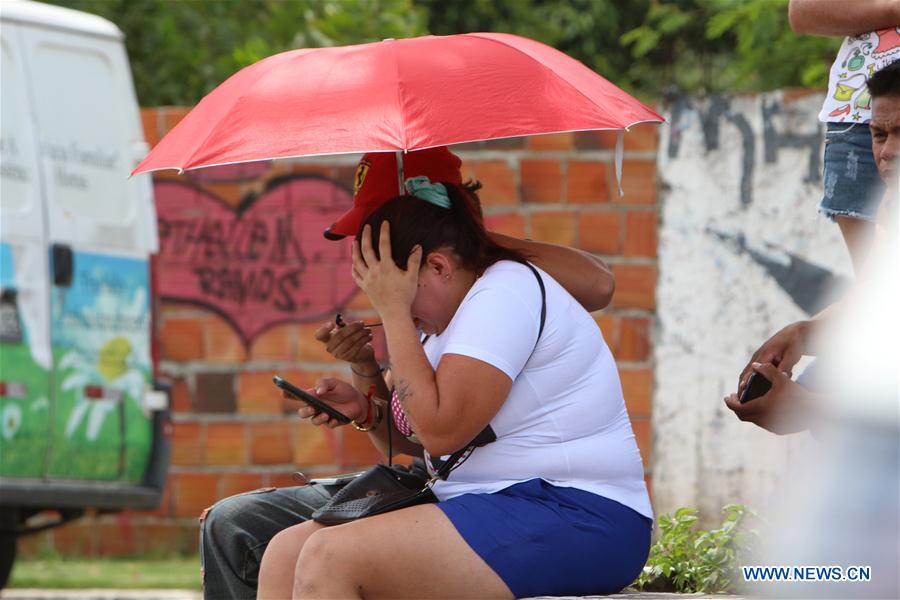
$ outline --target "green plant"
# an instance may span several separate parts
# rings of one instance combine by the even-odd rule
[[[697,509],[681,508],[671,515],[659,516],[660,538],[651,548],[647,564],[633,586],[650,591],[675,591],[683,593],[712,593],[728,591],[732,586],[739,568],[738,559],[739,554],[749,550],[757,535],[755,531],[747,528],[746,521],[756,515],[750,508],[739,504],[730,504],[723,508],[724,519],[721,527],[707,531],[697,528]]]

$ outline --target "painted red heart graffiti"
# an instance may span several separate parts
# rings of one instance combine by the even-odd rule
[[[158,294],[163,298],[199,304],[216,311],[233,324],[246,344],[267,327],[286,321],[313,321],[328,317],[347,303],[357,291],[350,274],[351,264],[349,243],[324,240],[322,232],[352,205],[352,194],[332,181],[323,178],[293,177],[275,183],[259,197],[236,210],[202,189],[174,181],[157,181],[154,185],[159,226],[160,251],[156,259]]]

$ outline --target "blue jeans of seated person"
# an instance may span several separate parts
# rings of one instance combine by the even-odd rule
[[[210,600],[237,599],[255,599],[257,590],[259,572],[263,554],[270,540],[282,530],[310,519],[313,512],[324,504],[340,487],[315,484],[285,488],[264,488],[223,499],[205,511],[200,518],[200,551],[204,598]]]

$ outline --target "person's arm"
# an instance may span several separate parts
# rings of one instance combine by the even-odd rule
[[[382,319],[391,358],[391,371],[398,398],[417,437],[430,455],[441,456],[454,452],[467,444],[487,425],[503,404],[512,386],[512,379],[501,370],[485,362],[461,355],[444,354],[436,371],[431,365],[421,343],[410,310],[417,292],[419,269],[422,259],[422,248],[417,246],[407,260],[407,267],[404,271],[397,267],[391,255],[389,224],[385,221],[379,234],[379,257],[375,256],[370,226],[364,228],[361,242],[353,245],[354,280],[367,294]],[[531,349],[526,349],[525,360]],[[505,315],[498,315],[497,322]],[[511,349],[521,352],[521,348]]]
[[[588,253],[568,247],[554,244],[520,239],[492,232],[488,236],[501,247],[521,252],[534,264],[546,272],[568,291],[589,313],[606,307],[611,300],[615,289],[615,281],[612,272],[604,262]]]
[[[829,36],[850,36],[900,25],[900,0],[790,0],[788,14],[791,27],[798,34]]]
[[[772,386],[769,392],[759,397],[741,404],[737,393],[725,398],[725,404],[740,420],[753,423],[758,426],[778,435],[792,434],[808,429],[818,421],[819,408],[823,403],[823,397],[808,390],[793,381],[783,372],[771,364],[752,363],[753,370],[771,382]]]

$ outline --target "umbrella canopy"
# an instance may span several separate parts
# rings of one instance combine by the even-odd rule
[[[658,114],[576,60],[544,44],[510,34],[472,33],[446,36],[429,36],[342,47],[293,50],[269,57],[239,71],[207,95],[140,163],[132,174],[168,169],[186,170],[218,165],[282,158],[379,151],[409,151],[466,142],[527,135],[590,130],[620,130],[641,122],[663,122]]]

